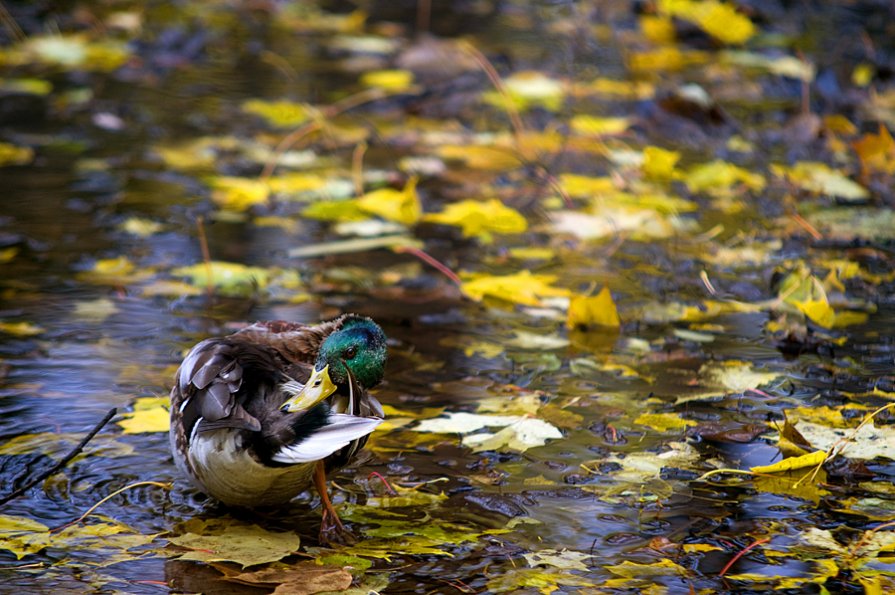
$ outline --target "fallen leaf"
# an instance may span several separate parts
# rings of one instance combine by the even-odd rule
[[[704,30],[708,34],[725,43],[732,44],[743,44],[755,35],[755,27],[748,17],[738,12],[734,5],[714,0],[658,0],[658,12],[694,23]]]
[[[772,164],[771,169],[774,174],[785,179],[803,189],[811,193],[833,196],[849,200],[863,200],[869,198],[869,193],[864,187],[848,178],[845,174],[833,169],[825,164],[817,162],[806,162],[802,161],[790,167]]]
[[[464,279],[461,288],[462,292],[475,301],[480,301],[488,297],[496,298],[513,303],[530,306],[542,306],[542,298],[555,297],[566,297],[570,295],[569,290],[555,287],[551,285],[558,277],[551,275],[532,274],[527,269],[514,274],[501,276],[495,276],[478,273],[465,273],[460,276]]]
[[[583,327],[587,328],[593,326],[615,328],[620,327],[620,318],[608,287],[603,287],[596,296],[573,295],[570,302],[565,326],[570,329]]]
[[[375,87],[387,90],[393,92],[402,92],[410,90],[413,86],[414,76],[410,70],[393,69],[391,70],[378,70],[365,72],[360,79],[361,84],[367,87]]]
[[[587,136],[593,136],[616,135],[623,133],[630,125],[630,120],[625,117],[599,117],[583,114],[573,116],[569,124],[574,133]]]
[[[443,211],[439,213],[426,214],[423,218],[424,221],[460,227],[464,237],[476,237],[487,243],[491,243],[493,239],[492,233],[505,234],[523,233],[527,228],[527,221],[518,211],[506,206],[499,199],[493,198],[485,201],[465,200],[447,205]]]
[[[271,101],[256,99],[252,99],[243,103],[242,110],[247,113],[262,117],[269,125],[279,128],[295,128],[310,119],[314,112],[308,105],[285,100]]]
[[[518,110],[523,110],[538,106],[551,111],[558,111],[563,105],[565,94],[563,82],[547,77],[544,73],[537,71],[524,71],[515,73],[511,76],[504,79],[503,84],[506,95],[493,91],[486,92],[483,97],[487,102],[501,109],[506,109],[505,102],[508,98]]]
[[[273,532],[253,524],[249,524],[230,519],[223,518],[207,522],[201,519],[193,519],[184,524],[188,532],[167,538],[171,544],[190,550],[178,558],[205,562],[222,561],[233,562],[245,567],[279,560],[296,552],[300,544],[298,535],[291,532]]]
[[[697,426],[698,422],[691,420],[681,418],[678,414],[669,412],[663,413],[644,413],[638,416],[634,421],[634,423],[647,426],[659,432],[666,432],[670,430],[679,431],[691,426]]]
[[[226,295],[241,295],[256,288],[265,288],[272,276],[271,270],[249,266],[238,263],[212,261],[207,264],[201,263],[177,268],[171,271],[174,276],[188,277],[193,285],[203,289],[208,286],[209,282],[208,276],[211,275],[211,285]]]
[[[4,142],[0,142],[0,167],[11,165],[25,165],[31,162],[34,157],[34,151],[29,147],[21,147]]]
[[[138,398],[133,407],[133,411],[122,414],[123,419],[117,422],[124,430],[124,434],[130,434],[156,432],[167,432],[170,426],[169,397],[148,397]]]
[[[38,335],[44,333],[46,330],[39,326],[25,321],[13,322],[0,321],[0,332],[20,337],[28,337]]]
[[[588,571],[590,567],[582,561],[592,559],[592,554],[565,549],[561,550],[549,549],[544,549],[522,555],[531,567],[542,566],[548,566],[563,569]]]
[[[218,176],[209,179],[208,183],[212,189],[212,200],[226,210],[241,212],[246,210],[253,206],[267,204],[270,190],[266,182],[253,178],[244,178],[228,176]]]
[[[365,194],[357,199],[357,205],[364,212],[376,215],[384,219],[398,222],[405,225],[412,225],[418,222],[421,216],[421,205],[416,189],[418,178],[412,177],[407,182],[403,190],[397,190],[389,188],[379,189]]]
[[[788,457],[774,464],[750,467],[750,471],[757,473],[769,473],[784,472],[807,467],[814,467],[823,463],[827,455],[826,451],[815,451],[815,452],[795,457]]]

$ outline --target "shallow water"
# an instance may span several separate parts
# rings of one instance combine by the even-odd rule
[[[58,75],[59,89],[90,87],[91,105],[50,111],[44,119],[5,122],[4,137],[41,146],[32,165],[2,168],[4,196],[0,205],[0,245],[18,246],[17,256],[0,267],[0,317],[36,325],[43,330],[29,338],[0,333],[0,444],[33,433],[85,435],[110,407],[129,408],[136,398],[166,394],[182,353],[202,338],[229,333],[241,323],[270,318],[314,322],[351,310],[376,317],[392,340],[392,355],[386,381],[375,393],[382,402],[404,410],[473,410],[482,399],[526,389],[582,419],[560,439],[523,453],[473,452],[454,438],[402,449],[376,434],[368,460],[337,475],[337,503],[362,503],[380,489],[367,476],[374,471],[401,484],[437,480],[448,497],[439,512],[480,532],[504,527],[510,519],[527,518],[512,532],[447,547],[453,558],[420,555],[375,562],[374,570],[390,573],[388,593],[484,591],[491,577],[514,570],[522,552],[565,548],[591,554],[583,576],[599,585],[612,576],[606,565],[654,559],[646,547],[655,539],[720,543],[728,549],[688,559],[701,578],[666,580],[667,593],[732,588],[715,577],[734,552],[752,542],[742,536],[767,524],[863,527],[866,522],[809,501],[738,485],[693,481],[701,470],[767,464],[780,457],[776,447],[762,440],[743,444],[631,429],[626,420],[650,408],[665,411],[680,397],[699,392],[694,380],[704,363],[735,359],[780,376],[761,393],[735,391],[675,408],[698,422],[763,423],[795,405],[844,403],[843,393],[869,391],[882,379],[890,392],[895,342],[895,304],[885,291],[865,297],[880,304],[867,323],[849,328],[847,345],[786,357],[763,329],[768,314],[731,314],[713,318],[712,342],[702,343],[673,335],[682,325],[626,320],[621,333],[572,333],[570,347],[549,350],[513,347],[496,357],[464,352],[463,346],[482,341],[508,345],[516,330],[548,335],[564,332],[561,323],[506,306],[465,301],[449,281],[405,256],[382,252],[299,260],[286,256],[290,248],[336,238],[325,224],[296,218],[292,231],[218,218],[200,179],[167,169],[149,147],[205,134],[247,134],[237,107],[245,98],[289,96],[323,104],[343,95],[348,74],[320,35],[302,38],[252,12],[241,21],[228,13],[219,25],[200,9],[178,6],[145,8],[142,62],[111,76]],[[126,435],[113,423],[62,473],[3,507],[3,514],[30,517],[52,527],[69,522],[110,492],[136,481],[175,482],[170,493],[151,486],[128,490],[103,506],[100,512],[146,534],[170,531],[187,518],[225,514],[177,478],[164,433]],[[472,17],[463,8],[436,14],[436,34],[472,34],[485,50],[512,63],[513,71],[534,68],[570,77],[626,76],[617,45],[601,36],[583,40],[548,31],[575,8],[562,2],[489,7],[486,16]],[[242,593],[258,589],[214,580],[211,568],[160,556],[98,567],[105,554],[89,549],[49,549],[22,559],[0,551],[0,572],[6,585],[21,591],[155,593],[166,590]],[[624,320],[626,302],[703,300],[698,247],[670,240],[574,246],[562,258],[525,266],[558,276],[566,287],[585,287],[595,279],[611,283]],[[248,297],[146,297],[140,290],[147,281],[97,281],[88,275],[97,260],[125,255],[152,279],[175,267],[203,261],[196,221],[201,215],[213,258],[296,270],[313,298],[299,303],[260,292]],[[609,462],[592,474],[588,462],[661,451],[671,442],[689,443],[699,462],[687,468],[665,467],[642,501],[629,491],[606,492],[617,469]],[[418,231],[431,253],[457,270],[482,268],[482,246],[429,226]],[[315,498],[306,494],[285,512],[237,516],[300,534],[305,545],[315,544],[319,517]],[[640,380],[572,365],[575,359],[624,356],[630,337],[652,342],[653,350],[636,365]],[[724,107],[759,129],[774,126],[783,106],[798,105],[798,87],[780,82],[778,103],[730,102]],[[763,229],[781,208],[750,203],[748,218],[715,211],[693,215],[707,229],[723,221],[726,238]],[[771,265],[764,264],[713,279],[738,298],[767,298]],[[52,462],[35,447],[28,452],[0,455],[4,494]],[[842,35],[860,18],[840,6],[829,14],[818,9],[816,36],[832,29]],[[163,230],[145,239],[120,230],[132,216],[162,222]],[[632,8],[597,4],[604,23],[631,28]],[[648,119],[654,101],[599,105],[605,115],[635,112]],[[368,160],[385,166],[413,147],[372,147]],[[96,113],[117,115],[126,125],[118,131],[95,126]],[[463,191],[424,181],[427,194],[441,199]],[[895,470],[885,462],[869,465],[878,481],[891,481]],[[795,559],[773,569],[774,575],[795,575],[806,570]],[[805,241],[791,241],[780,261],[809,250]],[[237,158],[222,173],[258,175]],[[549,167],[577,167],[580,156],[560,155]],[[768,570],[753,557],[736,568],[741,573]],[[810,56],[823,65],[830,59],[826,42]],[[783,29],[800,13],[778,7]],[[711,157],[712,146],[693,149],[685,159]],[[757,166],[783,148],[770,147],[753,158]],[[501,269],[500,255],[489,247],[490,268]],[[412,11],[392,16],[371,16],[413,22]],[[289,65],[285,71],[271,66],[270,55]],[[518,172],[496,183],[518,184]],[[650,128],[643,137],[661,137],[663,130]],[[544,214],[536,207],[526,214],[536,221]],[[43,440],[58,454],[68,448]]]

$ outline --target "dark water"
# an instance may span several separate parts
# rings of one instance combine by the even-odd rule
[[[702,300],[697,247],[672,240],[625,244],[619,251],[584,245],[533,270],[558,275],[565,286],[586,286],[592,279],[611,279],[625,324],[621,334],[572,336],[572,346],[555,350],[512,348],[499,356],[466,355],[459,346],[483,340],[505,345],[517,330],[554,335],[562,324],[505,307],[490,308],[463,299],[446,279],[406,257],[384,252],[303,260],[288,258],[288,249],[334,238],[324,224],[296,219],[294,231],[217,218],[200,178],[167,169],[151,149],[155,145],[212,134],[250,135],[237,107],[247,98],[284,96],[324,104],[341,97],[349,75],[322,35],[300,35],[245,7],[224,9],[217,18],[186,4],[143,7],[140,58],[112,75],[54,74],[55,92],[89,88],[93,97],[83,106],[37,108],[38,115],[3,120],[3,139],[39,147],[33,164],[1,169],[0,246],[17,246],[18,255],[0,266],[0,320],[33,324],[44,330],[28,338],[0,333],[0,444],[30,433],[85,434],[111,406],[126,409],[139,397],[165,395],[183,351],[204,337],[230,332],[238,323],[267,318],[314,322],[348,310],[373,315],[393,341],[387,383],[376,393],[382,402],[407,411],[437,406],[471,411],[482,398],[506,395],[505,384],[522,387],[582,418],[562,439],[523,453],[473,453],[456,440],[399,450],[377,435],[371,459],[338,475],[338,502],[362,502],[377,489],[364,479],[372,471],[408,484],[446,477],[443,513],[480,531],[503,527],[512,517],[534,519],[510,532],[447,548],[455,557],[414,556],[376,563],[375,570],[391,571],[388,592],[454,592],[450,580],[482,593],[490,577],[513,571],[521,553],[549,548],[589,553],[587,578],[598,585],[610,577],[604,565],[655,560],[646,547],[654,538],[720,543],[726,550],[685,559],[698,578],[666,580],[667,593],[730,588],[714,577],[735,551],[753,541],[742,536],[769,524],[835,526],[845,516],[802,499],[692,479],[712,466],[698,462],[662,470],[651,490],[665,497],[642,501],[628,493],[606,493],[615,468],[589,474],[580,464],[614,455],[660,452],[670,440],[689,443],[696,459],[741,468],[775,461],[778,451],[766,442],[716,444],[644,430],[624,432],[623,441],[610,442],[607,426],[630,427],[625,421],[651,407],[667,412],[679,396],[699,392],[689,382],[705,362],[737,358],[781,376],[764,389],[771,397],[740,393],[675,408],[700,421],[762,423],[799,404],[842,404],[844,392],[869,391],[881,378],[890,392],[895,346],[895,307],[887,292],[864,296],[881,304],[865,325],[849,328],[847,345],[786,358],[763,328],[767,313],[720,316],[710,344],[674,338],[674,325],[636,321],[626,302]],[[170,532],[191,516],[223,514],[179,481],[163,433],[126,435],[113,423],[93,442],[99,456],[81,457],[44,485],[5,505],[2,514],[30,517],[52,527],[71,521],[112,491],[136,481],[175,482],[171,492],[148,486],[126,491],[99,510],[145,534]],[[435,2],[432,30],[444,36],[471,34],[502,68],[536,68],[564,76],[627,76],[617,45],[607,38],[560,35],[548,27],[585,9],[568,3],[469,3],[449,9]],[[256,592],[255,588],[211,582],[214,570],[157,555],[102,568],[102,551],[48,549],[20,560],[0,551],[2,591],[162,593],[173,580],[173,591]],[[215,259],[295,270],[314,297],[300,304],[261,292],[246,298],[145,296],[142,289],[177,266],[202,262],[196,218],[204,217],[209,250]],[[856,53],[858,45],[849,34],[869,15],[886,14],[884,2],[811,10],[811,29],[800,22],[800,9],[770,2],[764,11],[780,19],[777,30],[803,33],[812,58],[831,73],[847,70],[828,55],[832,44]],[[599,371],[572,371],[572,360],[623,354],[632,336],[661,345],[636,367],[653,384]],[[456,269],[487,270],[479,244],[424,227],[427,250]],[[765,104],[731,101],[726,107],[762,129],[798,104],[799,86],[777,82]],[[299,531],[305,545],[315,544],[319,515],[309,494],[287,513],[260,518],[267,527]],[[29,453],[0,455],[3,494],[23,484],[52,460],[36,448]],[[735,295],[767,299],[771,265],[716,279]],[[635,22],[631,5],[595,3],[593,21],[623,30]],[[85,276],[98,260],[125,256],[137,267],[125,281]],[[728,221],[727,235],[763,228],[780,207],[754,204],[749,220]],[[373,7],[372,22],[414,22],[413,5]],[[143,239],[120,227],[133,216],[162,223],[162,231]],[[601,106],[609,113],[650,115],[654,104],[626,102]],[[406,147],[373,146],[370,163],[396,162]],[[12,5],[25,27],[53,20],[32,7]],[[258,166],[237,160],[220,165],[220,174],[258,175]],[[125,124],[119,131],[96,126],[96,114],[112,114]],[[797,575],[805,569],[793,560],[773,569],[774,575]],[[767,571],[754,557],[737,567],[738,573]],[[877,463],[875,481],[890,481],[895,468]],[[561,156],[550,166],[575,168],[580,157]],[[794,257],[808,248],[796,240],[782,252]],[[694,149],[687,159],[711,156],[712,146]],[[430,181],[426,190],[432,198],[449,196]],[[710,228],[723,214],[695,215]],[[836,90],[815,99],[820,104],[837,100]],[[382,272],[396,273],[400,282],[383,281]],[[841,44],[808,41],[834,36]],[[770,145],[766,155],[787,151]],[[487,119],[470,116],[471,127]]]

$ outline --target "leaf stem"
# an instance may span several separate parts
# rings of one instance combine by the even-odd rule
[[[732,566],[736,562],[747,553],[751,550],[771,540],[770,538],[763,538],[755,541],[736,554],[722,569],[719,573],[718,577],[723,577],[725,574]]]

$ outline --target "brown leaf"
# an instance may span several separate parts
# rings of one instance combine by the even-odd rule
[[[345,590],[351,585],[352,577],[350,573],[340,568],[320,566],[311,561],[289,566],[281,565],[272,566],[251,572],[245,572],[227,576],[227,580],[247,585],[277,585],[274,594],[279,595],[312,595],[320,592]]]
[[[727,443],[749,443],[768,429],[764,426],[751,424],[707,422],[699,425],[692,432],[709,441]]]

